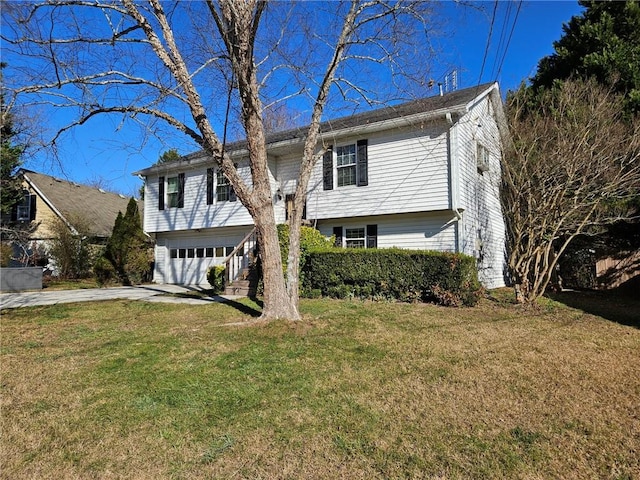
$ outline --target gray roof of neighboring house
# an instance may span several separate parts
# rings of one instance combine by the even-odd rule
[[[25,179],[39,194],[45,202],[69,224],[75,228],[72,220],[77,217],[84,219],[87,223],[88,233],[93,236],[100,237],[107,237],[111,235],[118,212],[124,215],[130,198],[118,194],[107,192],[97,188],[79,184],[47,175],[23,169],[21,173]],[[137,200],[138,208],[141,213],[143,209],[143,201]]]
[[[322,122],[320,130],[324,134],[341,130],[362,127],[390,120],[414,115],[441,111],[462,109],[467,107],[474,99],[494,86],[496,82],[490,82],[467,88],[403,103],[348,116],[338,118]],[[302,139],[307,135],[308,125],[268,135],[266,141],[267,145],[272,145],[282,142],[293,141],[297,139]],[[185,161],[195,160],[204,156],[203,150],[183,156],[180,160],[159,166],[155,165],[134,173],[143,175]],[[226,144],[226,150],[230,152],[246,149],[246,139]]]

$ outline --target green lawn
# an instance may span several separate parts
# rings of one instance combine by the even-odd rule
[[[584,478],[637,479],[640,474],[640,331],[625,315],[640,311],[640,302],[633,299],[611,307],[612,316],[597,316],[547,299],[537,311],[513,305],[503,299],[485,299],[477,307],[460,309],[423,305],[323,300],[302,301],[303,322],[255,323],[258,306],[248,300],[241,304],[196,306],[115,301],[3,311],[1,325],[1,410],[0,479],[120,478],[124,479],[423,478],[443,479],[470,478]]]

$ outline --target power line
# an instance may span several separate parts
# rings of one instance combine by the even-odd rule
[[[506,56],[512,37],[514,32],[518,17],[523,1],[524,0],[520,0],[516,12],[511,30],[505,48],[500,64],[498,71],[495,78],[497,79],[500,75]]]
[[[479,86],[481,82],[488,53],[490,47],[493,28],[495,21],[496,13],[498,4],[498,0],[494,0],[494,6],[492,16],[491,23],[488,36],[487,43],[484,54],[480,73],[477,86]]]
[[[491,77],[493,78],[498,64],[498,60],[503,47],[506,36],[507,26],[510,20],[513,2],[509,1],[505,10],[504,18],[502,22],[499,42],[496,51],[496,55],[494,56],[494,60],[491,73]]]

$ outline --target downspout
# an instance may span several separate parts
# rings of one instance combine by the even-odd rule
[[[454,119],[451,113],[447,112],[445,116],[447,122],[449,126],[449,159],[449,209],[454,212],[455,230],[455,252],[458,253],[461,251],[462,240],[462,215],[463,209],[459,208],[459,176],[458,147],[458,137],[457,130]]]

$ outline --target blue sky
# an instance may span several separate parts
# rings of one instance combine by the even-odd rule
[[[442,80],[443,73],[456,68],[458,74],[458,87],[463,88],[486,82],[497,80],[500,84],[503,94],[534,74],[538,61],[553,52],[553,42],[561,37],[563,23],[583,11],[576,1],[506,1],[474,3],[474,9],[452,2],[444,2],[440,5],[445,15],[442,35],[435,42],[439,53],[433,68],[435,79]],[[42,154],[25,159],[24,167],[81,183],[101,182],[105,188],[129,195],[136,195],[142,182],[130,173],[151,165],[167,147],[153,138],[140,139],[138,131],[134,134],[120,127],[117,119],[104,116],[100,119],[92,121],[65,136],[59,150],[59,163]],[[195,149],[183,143],[174,145],[183,155]],[[46,113],[55,118],[55,110]],[[519,8],[517,20],[513,27],[517,9]],[[436,92],[424,92],[427,96]]]

